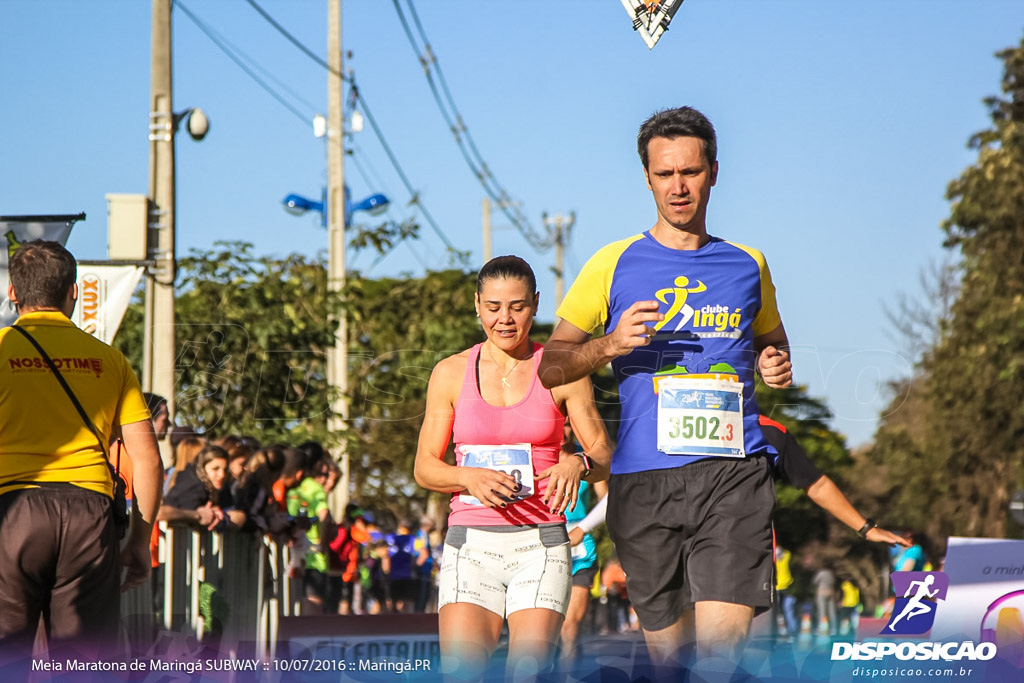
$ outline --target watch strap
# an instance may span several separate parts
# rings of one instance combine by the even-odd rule
[[[583,451],[579,451],[573,454],[580,458],[584,464],[585,470],[582,476],[585,480],[588,477],[593,468],[593,463],[589,456],[587,456]]]
[[[870,518],[866,518],[864,525],[857,531],[858,536],[862,538],[866,538],[867,533],[872,529],[878,526],[874,520]]]

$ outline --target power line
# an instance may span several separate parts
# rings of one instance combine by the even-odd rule
[[[318,109],[318,105],[311,103],[304,95],[293,88],[284,80],[277,77],[269,70],[260,65],[258,61],[247,54],[221,34],[207,24],[206,25],[207,30],[217,38],[220,42],[225,44],[234,52],[244,58],[247,63],[254,69],[258,70],[266,78],[273,81],[277,86],[285,91],[310,110],[315,111]]]
[[[507,191],[495,177],[480,153],[454,101],[436,56],[433,51],[411,0],[406,0],[424,46],[421,53],[407,21],[399,0],[392,1],[408,40],[422,67],[433,97],[467,164],[485,191],[495,202],[497,206],[535,249],[542,251],[553,246],[554,240],[551,234],[542,235],[535,230],[525,215],[511,198]],[[433,77],[431,68],[436,72],[444,94],[443,99]]]
[[[316,54],[309,48],[290,33],[281,25],[259,5],[253,0],[246,0],[265,20],[301,51],[314,61],[331,73],[345,81],[346,77],[341,73],[335,70],[325,61]]]
[[[353,75],[346,76],[331,68],[329,64],[318,56],[290,33],[282,26],[268,13],[253,0],[246,0],[266,21],[311,59],[329,72],[349,83],[354,93],[354,97],[361,103],[364,114],[380,143],[411,197],[411,204],[416,205],[431,227],[452,253],[457,254],[463,253],[455,247],[441,229],[420,199],[419,194],[412,186],[397,160],[381,130],[372,114],[366,101],[356,86]],[[459,260],[465,261],[465,256]]]
[[[459,252],[444,233],[420,199],[419,194],[413,187],[390,147],[364,97],[352,77],[351,86],[356,98],[361,104],[364,115],[374,132],[411,198],[410,203],[416,205],[424,217],[438,236],[452,252]]]
[[[386,195],[390,191],[379,173],[374,167],[367,156],[363,153],[362,149],[353,141],[349,148],[352,152],[349,156],[360,175],[369,187],[382,189]]]
[[[300,110],[291,102],[286,99],[276,91],[253,70],[239,55],[243,56],[254,64],[256,63],[231,45],[187,8],[181,0],[175,0],[174,7],[179,8],[191,22],[216,45],[238,66],[265,91],[308,126],[311,118]]]

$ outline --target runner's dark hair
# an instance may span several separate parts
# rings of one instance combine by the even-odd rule
[[[518,256],[510,255],[504,255],[492,259],[482,267],[478,274],[477,281],[477,292],[481,294],[485,280],[501,278],[520,279],[526,281],[531,296],[536,294],[536,280],[533,270],[527,262]]]
[[[672,139],[683,137],[696,137],[703,142],[704,154],[710,166],[717,160],[717,141],[714,127],[704,114],[690,106],[658,111],[645,121],[640,127],[637,139],[637,147],[644,169],[648,168],[648,149],[650,141],[657,137]]]

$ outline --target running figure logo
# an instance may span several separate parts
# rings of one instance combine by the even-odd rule
[[[689,294],[702,292],[707,289],[703,282],[698,280],[691,288],[689,279],[685,276],[678,276],[674,282],[674,286],[659,290],[655,293],[656,299],[671,306],[663,319],[652,328],[657,332],[678,314],[682,314],[675,327],[675,331],[679,330],[694,316],[694,309],[686,303]],[[671,305],[667,298],[670,293],[673,297]]]
[[[890,621],[882,632],[902,635],[923,634],[931,628],[934,621],[938,600],[945,600],[949,583],[948,577],[942,572],[892,572],[891,578],[897,596]]]

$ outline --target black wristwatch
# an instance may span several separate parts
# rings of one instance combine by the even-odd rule
[[[858,536],[862,538],[866,538],[867,533],[872,529],[878,526],[874,520],[870,518],[866,518],[864,525],[857,531]]]
[[[580,451],[573,454],[581,459],[586,470],[582,473],[581,478],[585,480],[588,478],[593,468],[593,464],[591,459],[584,452]]]

